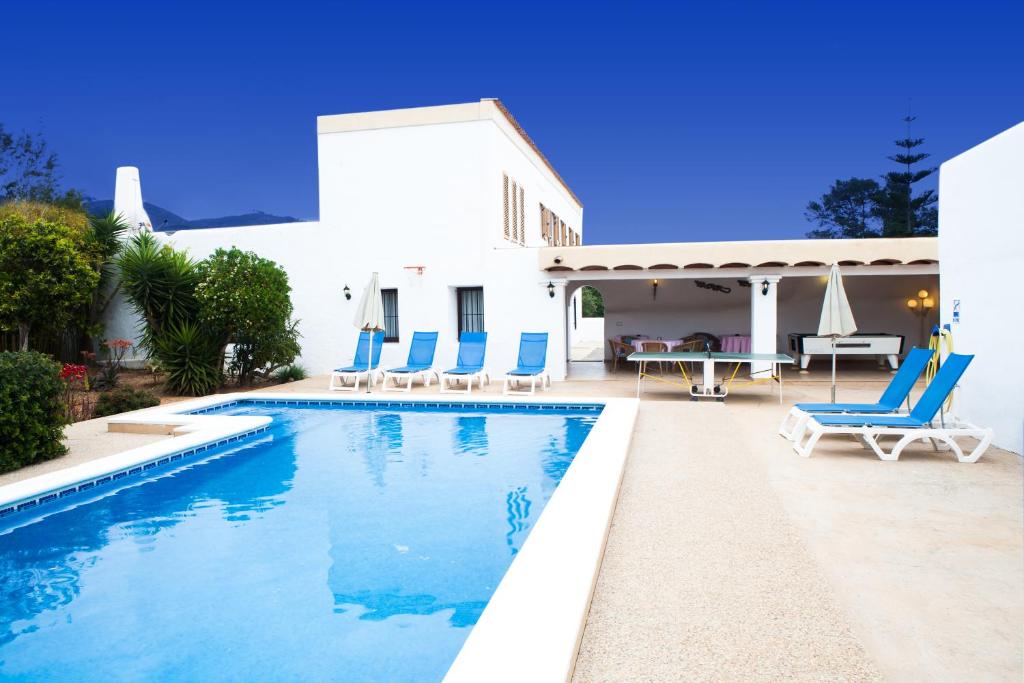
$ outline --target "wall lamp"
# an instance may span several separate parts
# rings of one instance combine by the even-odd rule
[[[658,285],[659,287],[659,283],[658,279],[654,279],[652,283],[652,300],[656,300]]]
[[[344,287],[343,292],[344,295],[346,300],[351,300],[351,291],[347,283]]]
[[[770,283],[766,278],[761,284],[761,291],[762,295],[767,296],[770,289]]]
[[[555,287],[551,281],[550,280],[547,286],[547,290],[550,298],[554,298],[555,296]]]

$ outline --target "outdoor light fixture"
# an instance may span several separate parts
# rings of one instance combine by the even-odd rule
[[[351,300],[351,291],[347,283],[344,287],[343,292],[344,295],[346,300]]]
[[[550,298],[554,298],[555,296],[555,287],[551,281],[550,280],[547,286],[548,293]]]
[[[907,303],[907,307],[922,315],[924,315],[928,309],[934,308],[935,302],[930,296],[928,291],[921,289],[917,294],[917,298],[908,299]]]
[[[762,295],[767,296],[769,292],[770,286],[769,280],[765,279],[761,284],[761,291]]]
[[[927,290],[922,289],[918,291],[916,298],[911,298],[907,300],[906,304],[910,311],[920,317],[920,336],[922,347],[928,342],[925,336],[925,322],[930,310],[934,308],[936,302],[930,296]]]
[[[652,300],[656,300],[657,290],[659,283],[658,279],[654,279],[652,283]]]

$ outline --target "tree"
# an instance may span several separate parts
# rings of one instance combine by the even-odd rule
[[[90,259],[84,234],[63,223],[43,218],[32,220],[8,208],[0,213],[0,328],[18,330],[20,350],[27,351],[31,330],[38,328],[61,330],[89,303],[100,278]]]
[[[854,177],[847,180],[837,180],[819,200],[810,202],[805,211],[806,220],[817,223],[818,228],[807,233],[808,238],[821,238],[908,237],[937,234],[937,194],[931,189],[914,196],[914,185],[929,177],[937,169],[933,168],[917,169],[916,166],[931,155],[917,150],[924,142],[924,138],[912,138],[910,125],[916,118],[909,115],[903,119],[907,125],[907,137],[894,141],[900,151],[886,158],[903,166],[902,170],[889,172],[883,175],[884,186],[874,180]]]
[[[931,156],[927,153],[916,151],[924,142],[924,138],[912,138],[911,124],[917,118],[909,115],[903,119],[907,125],[907,136],[894,142],[901,151],[886,158],[903,166],[902,170],[889,172],[884,175],[885,185],[876,199],[874,213],[882,222],[881,234],[886,237],[906,237],[937,234],[937,197],[934,190],[926,190],[915,196],[913,186],[936,172],[934,167],[916,170],[915,166]]]
[[[175,327],[195,321],[198,315],[198,302],[196,298],[196,288],[200,281],[196,263],[184,252],[176,251],[168,245],[161,245],[152,233],[140,232],[126,244],[117,260],[121,273],[121,285],[130,304],[144,322],[141,345],[152,353],[155,341],[166,328]]]
[[[94,268],[100,277],[84,316],[86,340],[86,346],[89,347],[89,338],[98,338],[102,336],[104,314],[120,287],[117,269],[115,263],[121,251],[123,243],[121,238],[127,231],[129,227],[121,215],[111,212],[106,216],[90,216],[87,241]]]
[[[12,200],[26,200],[42,202],[81,209],[83,196],[76,190],[61,190],[57,155],[50,150],[45,140],[40,136],[25,132],[17,136],[6,132],[0,123],[0,202]]]
[[[880,233],[879,226],[880,222],[875,214],[876,200],[881,188],[875,180],[853,177],[846,180],[837,180],[819,201],[813,201],[808,204],[805,215],[807,220],[816,222],[820,228],[809,232],[808,236],[814,238],[854,238],[877,237]]]
[[[143,347],[158,360],[167,374],[167,389],[180,394],[201,395],[214,390],[223,380],[223,361],[227,344],[235,344],[231,368],[241,384],[248,384],[259,373],[267,374],[293,361],[299,353],[297,323],[291,320],[292,308],[287,273],[276,264],[251,252],[219,249],[204,261],[194,262],[187,253],[162,244],[151,233],[143,232],[131,238],[116,262],[121,269],[122,289],[134,309],[143,319]]]
[[[604,317],[604,307],[603,298],[600,292],[596,289],[585,285],[582,289],[582,317],[589,318],[593,317],[598,318]]]
[[[200,309],[199,322],[204,328],[215,331],[224,344],[235,344],[231,368],[242,385],[251,383],[257,372],[267,374],[294,361],[299,352],[296,325],[291,319],[293,309],[290,297],[291,290],[286,272],[272,261],[252,253],[233,248],[229,250],[219,249],[198,265],[201,281],[195,290]]]

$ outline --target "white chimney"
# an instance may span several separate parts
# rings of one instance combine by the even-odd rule
[[[135,167],[117,167],[114,200],[114,213],[120,215],[128,224],[133,232],[153,229],[152,223],[143,205],[139,170]]]

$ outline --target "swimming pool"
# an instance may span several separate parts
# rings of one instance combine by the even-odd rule
[[[440,404],[376,405],[352,403],[278,405],[260,401],[242,401],[211,409],[217,415],[271,415],[270,430],[203,453],[179,467],[156,468],[127,479],[93,501],[70,496],[40,518],[20,526],[16,514],[1,521],[13,527],[0,535],[0,678],[11,680],[440,680],[601,413],[600,406]]]

